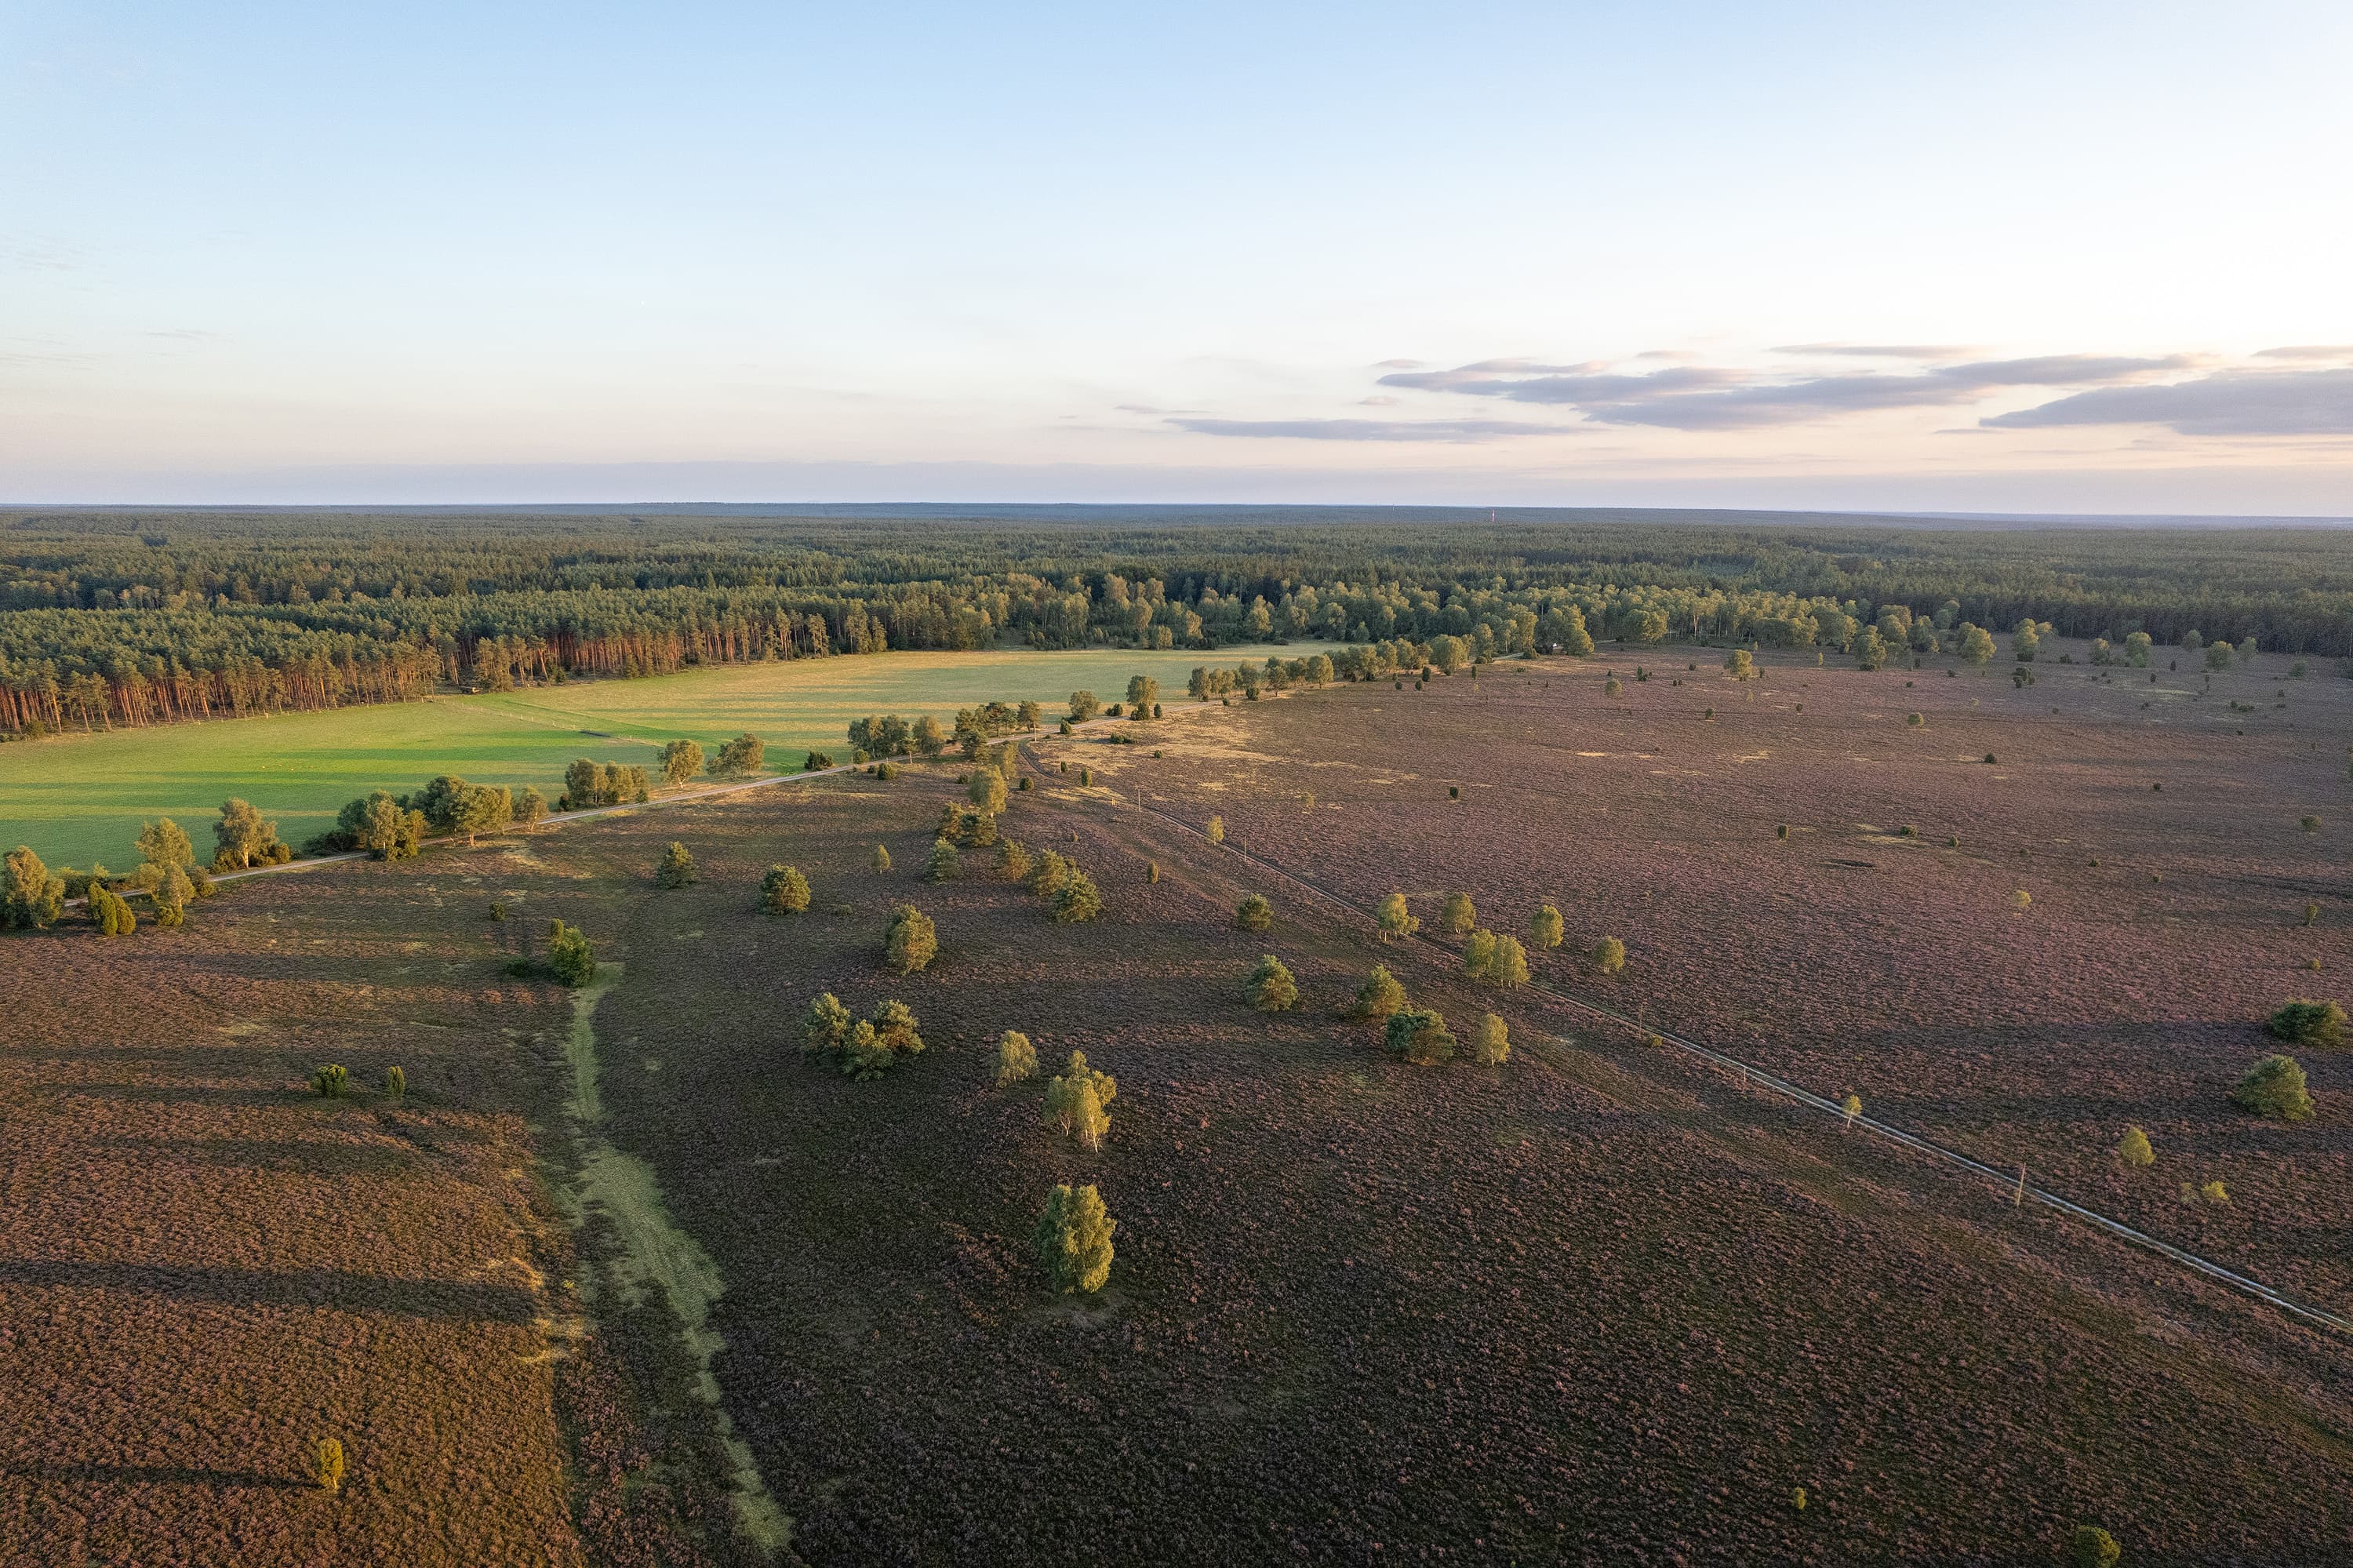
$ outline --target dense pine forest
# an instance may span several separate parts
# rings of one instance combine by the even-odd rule
[[[2353,538],[2318,528],[1930,528],[1911,520],[1778,514],[1303,508],[1009,508],[612,513],[0,511],[0,730],[147,725],[185,718],[403,700],[431,692],[667,673],[695,664],[1012,644],[1203,649],[1251,641],[1319,640],[1337,644],[1455,638],[1470,658],[1607,639],[1698,638],[1879,656],[1893,639],[1922,651],[2032,620],[2065,636],[2177,643],[2189,634],[2283,652],[2353,657]]]

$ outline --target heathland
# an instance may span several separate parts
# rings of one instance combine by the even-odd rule
[[[2079,1528],[2107,1530],[2135,1562],[2328,1562],[2347,1540],[2353,1400],[2341,1336],[1646,1039],[1651,1028],[1710,1044],[2331,1309],[2347,1307],[2353,1061],[2324,1037],[2285,1045],[2264,1024],[2284,1000],[2339,994],[2353,951],[2339,847],[2353,689],[2269,655],[2207,670],[2091,664],[2088,644],[2046,642],[2029,684],[2009,666],[1863,670],[1767,651],[1736,680],[1722,648],[1650,647],[1194,704],[1023,745],[1002,812],[941,853],[943,814],[972,810],[961,759],[827,779],[225,887],[182,927],[106,940],[80,923],[7,940],[28,1003],[0,1014],[10,1068],[8,1264],[0,1321],[40,1394],[0,1410],[0,1531],[45,1560],[733,1561],[1085,1563],[1145,1542],[1154,1561],[2063,1562]],[[1100,1288],[1060,1291],[1034,1232],[1058,1185],[1096,1190],[1116,1227]],[[1451,1061],[1401,1060],[1350,1007],[1376,963],[1461,1042]],[[1007,875],[988,834],[1075,862],[1101,898],[1096,918]],[[2287,1050],[2309,1075],[2310,1117],[2265,1118],[2231,1098],[2256,1058]],[[821,993],[924,1044],[851,1044],[852,1076],[805,1046]],[[1479,928],[1520,938],[1535,986],[1465,972],[1478,938],[1440,929],[1458,892]],[[570,992],[543,969],[551,917],[586,931],[605,968]],[[937,949],[906,973],[884,931],[906,905]],[[764,874],[782,862],[807,882],[804,910],[764,914]],[[1434,940],[1382,940],[1371,914],[1395,893]],[[313,1484],[310,1452],[331,1436],[351,1457],[340,1493]],[[1072,1113],[1070,1052],[1117,1083]],[[1025,1034],[1039,1070],[1006,1075],[1006,1031]],[[348,1067],[346,1096],[305,1091],[321,1063]],[[1273,954],[1298,993],[1245,985]],[[1605,1026],[1565,997],[1641,1021]]]
[[[566,764],[582,756],[658,768],[654,753],[671,739],[693,739],[713,756],[727,738],[748,731],[765,740],[771,771],[794,772],[811,748],[849,759],[846,727],[853,717],[889,713],[950,720],[957,710],[993,700],[1035,700],[1059,710],[1072,690],[1093,690],[1107,703],[1119,700],[1132,673],[1147,673],[1180,692],[1191,667],[1309,652],[1249,644],[1208,653],[1132,650],[969,650],[718,665],[631,680],[574,681],[494,693],[86,733],[71,728],[34,744],[0,745],[0,849],[27,842],[50,863],[129,865],[142,821],[168,815],[199,837],[228,797],[248,799],[278,821],[281,837],[296,844],[331,824],[343,805],[376,789],[409,792],[441,773],[558,795]]]

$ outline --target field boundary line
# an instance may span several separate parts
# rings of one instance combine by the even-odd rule
[[[1926,1138],[1867,1116],[1848,1117],[1842,1105],[1725,1053],[1532,979],[1525,988],[1591,1015],[1650,1036],[1726,1071],[1738,1072],[1745,1085],[1758,1087],[1926,1156],[1957,1167],[2116,1239],[2155,1254],[2211,1281],[2271,1306],[2299,1319],[2352,1336],[2353,1321],[2333,1311],[2304,1302],[2262,1282],[2023,1180]],[[1372,918],[1343,895],[1263,857],[1239,851],[1246,861],[1362,920]],[[1208,842],[1207,832],[1185,819],[1138,800],[1133,806]],[[1410,939],[1451,957],[1456,950],[1418,931]]]

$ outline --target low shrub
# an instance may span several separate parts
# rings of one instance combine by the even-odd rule
[[[2270,1054],[2257,1061],[2234,1086],[2231,1096],[2232,1103],[2257,1115],[2289,1121],[2310,1119],[2315,1110],[2303,1068],[2292,1058],[2284,1054]]]
[[[589,940],[582,931],[556,919],[551,922],[547,964],[561,983],[575,988],[585,986],[595,979],[596,964]]]
[[[776,863],[765,872],[761,886],[760,906],[764,912],[773,916],[799,914],[807,911],[811,902],[811,890],[805,875],[797,867]]]
[[[2290,1000],[2270,1016],[2266,1024],[2268,1033],[2278,1039],[2294,1044],[2322,1047],[2334,1047],[2345,1044],[2346,1011],[2335,1001]]]

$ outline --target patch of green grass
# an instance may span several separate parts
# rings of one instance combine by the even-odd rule
[[[444,772],[484,782],[538,786],[553,803],[566,763],[580,756],[639,762],[659,773],[654,749],[673,737],[697,739],[712,755],[726,738],[748,730],[765,740],[772,769],[794,771],[811,747],[849,759],[845,730],[851,717],[872,713],[932,714],[946,724],[956,710],[992,699],[1039,701],[1056,717],[1071,689],[1092,689],[1105,703],[1122,698],[1130,674],[1151,673],[1164,684],[1163,706],[1172,714],[1189,704],[1182,690],[1192,667],[1314,651],[1299,647],[1155,652],[1128,651],[913,652],[712,667],[648,679],[575,683],[511,693],[58,737],[0,746],[0,851],[26,842],[52,864],[135,863],[132,843],[142,819],[173,816],[208,857],[218,805],[232,794],[253,801],[295,845],[329,825],[343,804],[378,787],[403,793]]]

